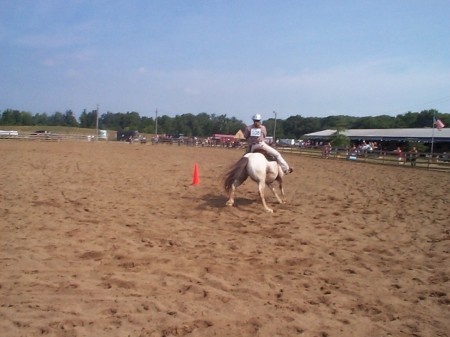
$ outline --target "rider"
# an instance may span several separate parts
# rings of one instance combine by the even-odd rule
[[[293,168],[290,168],[289,166],[278,151],[266,143],[264,140],[267,134],[266,128],[261,122],[261,114],[255,114],[252,119],[253,119],[253,124],[247,126],[244,132],[244,136],[249,143],[250,148],[250,152],[254,152],[256,150],[264,150],[269,154],[275,157],[278,163],[281,167],[285,175],[293,172]]]

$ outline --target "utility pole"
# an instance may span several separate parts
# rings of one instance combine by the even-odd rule
[[[158,139],[158,111],[156,108],[155,115],[156,115],[155,122],[155,127],[156,139]]]
[[[276,111],[273,111],[273,112],[275,116],[274,124],[273,133],[273,140],[275,146],[276,143],[276,129],[277,115]]]
[[[96,135],[95,140],[98,140],[99,134],[99,106],[97,103],[96,116]]]

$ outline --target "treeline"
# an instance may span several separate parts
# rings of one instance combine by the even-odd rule
[[[168,134],[172,135],[183,134],[187,136],[207,137],[213,134],[234,134],[252,121],[244,122],[233,117],[229,118],[225,115],[220,115],[201,113],[196,115],[188,113],[171,117],[164,115],[157,118],[142,116],[137,112],[115,113],[108,112],[98,116],[98,123],[99,129],[118,130],[137,130],[142,133],[155,134]],[[432,109],[419,112],[409,112],[395,116],[386,115],[363,117],[356,117],[341,115],[321,118],[317,117],[304,117],[300,115],[292,116],[284,120],[271,118],[263,121],[267,129],[270,136],[276,123],[276,138],[300,138],[303,134],[329,129],[375,129],[398,128],[415,128],[432,127],[434,115],[446,125],[450,125],[450,114],[440,113],[436,110]],[[1,114],[0,125],[16,126],[58,126],[77,127],[93,129],[97,128],[97,110],[88,111],[84,110],[77,119],[72,111],[68,110],[64,113],[56,112],[52,115],[44,114],[33,114],[29,112],[7,109]]]

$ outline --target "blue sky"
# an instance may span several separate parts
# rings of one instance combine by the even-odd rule
[[[295,115],[323,117],[333,115],[372,116],[385,114],[394,115],[434,108],[444,113],[450,113],[450,0],[444,0],[227,0],[0,0],[0,111],[8,108],[40,113],[64,112],[70,108],[77,116],[85,109],[92,111],[99,103],[100,113],[137,111],[142,116],[166,115],[173,116],[188,113],[224,114],[247,122],[256,111],[266,118],[273,118],[273,110],[281,120]]]

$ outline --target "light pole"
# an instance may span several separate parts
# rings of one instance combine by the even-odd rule
[[[96,135],[95,139],[97,142],[99,135],[99,106],[97,103],[96,116]]]
[[[155,122],[155,128],[156,138],[158,138],[158,119],[157,121],[158,115],[158,111],[156,108],[155,115],[156,115]]]
[[[276,127],[277,115],[276,111],[273,111],[273,112],[275,116],[274,124],[273,133],[273,140],[275,146],[276,143]]]

